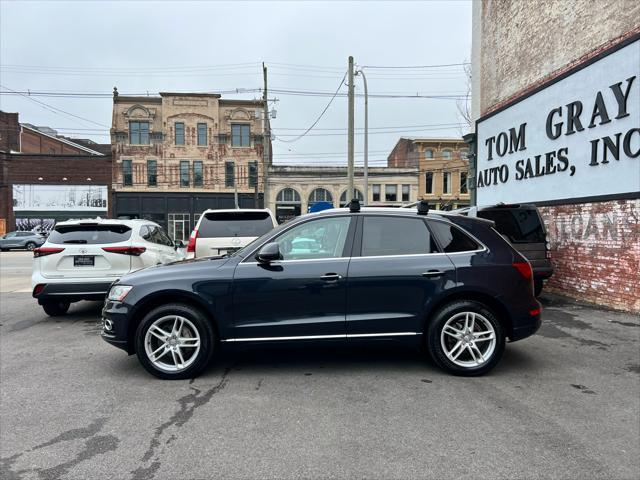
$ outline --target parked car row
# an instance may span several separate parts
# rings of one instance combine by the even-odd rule
[[[346,209],[333,209],[304,215],[279,226],[269,209],[207,210],[202,214],[189,239],[183,263],[182,243],[171,240],[159,224],[146,220],[76,220],[57,223],[44,244],[35,248],[32,280],[33,294],[47,315],[64,315],[73,301],[104,299],[102,338],[136,356],[151,374],[167,379],[190,378],[203,371],[215,350],[224,346],[276,343],[394,341],[424,346],[438,366],[457,375],[479,375],[489,371],[500,361],[506,340],[516,341],[534,333],[540,326],[540,305],[534,298],[534,270],[523,254],[534,250],[518,248],[515,234],[526,228],[527,240],[539,240],[545,234],[533,228],[533,220],[517,217],[509,235],[495,230],[509,223],[493,211],[429,212],[426,202],[411,208],[362,208],[356,200]]]
[[[40,246],[45,242],[46,238],[45,236],[39,233],[30,231],[12,231],[0,237],[0,251],[6,251],[14,249],[25,249],[31,251]]]

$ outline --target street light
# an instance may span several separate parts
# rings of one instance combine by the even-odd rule
[[[368,92],[366,76],[365,76],[363,68],[360,68],[356,73],[356,75],[361,74],[363,79],[364,87],[365,104],[364,143],[364,205],[366,206],[368,203]]]

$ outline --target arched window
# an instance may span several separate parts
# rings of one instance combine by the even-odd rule
[[[301,199],[300,195],[295,189],[291,188],[286,188],[281,190],[278,194],[276,198],[276,202],[283,203],[300,203]]]
[[[442,159],[446,160],[450,160],[452,158],[452,154],[451,150],[446,149],[442,151]]]
[[[333,203],[333,199],[331,193],[327,190],[323,188],[317,188],[312,191],[309,197],[309,203],[312,204],[318,202],[328,202]]]
[[[428,159],[432,159],[434,158],[434,154],[432,149],[429,149],[425,150],[425,158]]]
[[[340,199],[340,207],[346,207],[348,204],[347,196],[347,192],[346,190],[341,194]],[[357,189],[354,189],[355,193],[355,198],[357,198],[360,202],[364,202],[364,197],[361,191]]]

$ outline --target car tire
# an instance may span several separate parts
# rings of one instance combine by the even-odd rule
[[[540,296],[543,289],[543,279],[534,279],[534,293],[536,297]]]
[[[28,242],[25,244],[25,248],[30,251],[32,251],[36,248],[36,244],[33,242]]]
[[[206,368],[210,361],[214,351],[215,341],[215,334],[212,323],[206,315],[198,309],[186,304],[172,303],[155,308],[144,317],[137,328],[135,340],[136,352],[140,362],[147,371],[158,378],[172,380],[194,378]]]
[[[42,307],[47,315],[52,316],[52,317],[65,315],[67,313],[71,303],[64,301],[47,301],[42,303]]]
[[[0,251],[5,252],[9,250],[8,248],[1,248]]]
[[[477,376],[485,374],[495,367],[502,357],[505,346],[505,337],[504,330],[495,313],[485,305],[477,301],[460,300],[448,304],[438,310],[432,318],[427,327],[427,337],[426,342],[429,353],[435,363],[444,370],[454,375],[467,376]]]

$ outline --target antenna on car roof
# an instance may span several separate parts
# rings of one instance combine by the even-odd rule
[[[360,203],[358,199],[357,198],[353,198],[349,204],[349,206],[350,212],[355,213],[359,212],[361,209]]]
[[[429,204],[427,200],[422,200],[418,203],[417,210],[418,214],[421,215],[427,215],[429,211]]]

